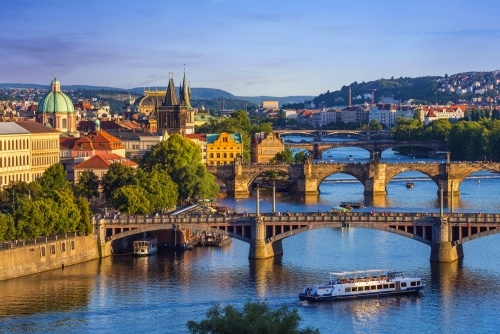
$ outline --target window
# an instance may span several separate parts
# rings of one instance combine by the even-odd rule
[[[346,287],[345,290],[345,292],[351,292],[351,288],[350,287]]]
[[[217,153],[217,158],[220,158],[220,153]]]
[[[227,153],[224,153],[223,156],[223,158],[227,158]]]
[[[407,283],[405,282],[401,282],[401,287],[407,287]]]
[[[66,252],[66,242],[61,242],[61,252]]]
[[[213,158],[214,156],[212,152],[210,155],[210,158]]]
[[[71,249],[71,250],[75,250],[75,241],[73,240],[72,239],[70,243]]]
[[[46,255],[46,246],[41,246],[40,249],[40,255],[41,257],[45,257]]]
[[[356,287],[352,287],[352,292],[356,292],[358,288]]]
[[[358,291],[364,291],[364,287],[363,286],[359,286],[361,287],[358,287]]]
[[[395,288],[394,283],[391,283],[389,287],[392,288],[394,288],[394,286]]]
[[[371,285],[371,290],[376,290],[377,288],[376,284],[375,286],[374,284],[372,287]]]
[[[55,244],[51,244],[50,248],[51,246],[51,255],[54,255],[56,252],[56,246]]]
[[[416,285],[416,282],[414,281],[412,281],[410,285],[413,287],[417,286]]]
[[[388,289],[389,287],[389,285],[388,284],[384,284],[383,287],[383,289]]]

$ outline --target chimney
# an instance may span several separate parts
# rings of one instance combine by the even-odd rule
[[[352,90],[350,86],[349,88],[349,107],[353,106],[352,105]]]

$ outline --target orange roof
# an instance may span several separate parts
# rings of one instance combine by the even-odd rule
[[[73,167],[73,169],[81,169],[85,170],[90,169],[108,169],[111,164],[117,162],[129,167],[137,167],[138,164],[129,159],[120,156],[116,154],[99,154],[93,156],[87,160]]]
[[[191,139],[198,139],[200,141],[206,142],[206,134],[186,134],[186,138]]]

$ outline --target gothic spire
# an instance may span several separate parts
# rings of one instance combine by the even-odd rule
[[[187,109],[192,109],[192,107],[190,104],[191,93],[189,85],[187,83],[185,70],[184,72],[184,76],[182,86],[181,100],[181,104],[189,108]]]
[[[165,100],[163,105],[166,106],[172,106],[177,105],[179,104],[177,98],[175,89],[175,85],[172,77],[170,77],[168,87],[167,87]]]

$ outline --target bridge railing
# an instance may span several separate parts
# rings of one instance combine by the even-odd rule
[[[440,213],[390,212],[353,212],[347,213],[325,212],[300,212],[296,213],[285,213],[279,216],[275,214],[267,213],[261,215],[265,222],[284,223],[325,222],[329,221],[350,222],[372,222],[389,223],[393,222],[406,223],[429,223],[440,217]],[[158,224],[251,224],[256,214],[241,215],[229,215],[225,217],[220,214],[195,216],[189,215],[148,217],[144,216],[120,216],[115,219],[111,218],[106,219],[105,224],[112,226],[125,226],[130,225],[134,226]],[[500,214],[464,213],[454,213],[452,214],[445,214],[449,219],[450,223],[483,223],[500,224]]]

